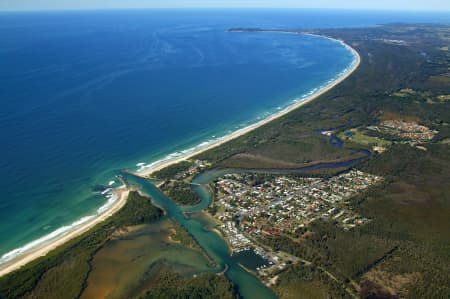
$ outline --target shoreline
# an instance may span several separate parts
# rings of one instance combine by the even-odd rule
[[[315,92],[307,96],[303,99],[297,98],[294,103],[279,111],[274,113],[263,119],[255,123],[235,131],[231,133],[202,146],[203,143],[193,148],[193,150],[172,158],[163,159],[150,164],[146,167],[142,165],[140,170],[128,173],[139,177],[148,178],[152,174],[171,165],[184,161],[213,148],[217,147],[225,143],[235,139],[265,125],[272,121],[277,119],[311,102],[327,92],[348,78],[359,66],[361,62],[361,57],[357,51],[343,41],[326,36],[308,33],[304,33],[289,31],[280,31],[262,30],[258,32],[272,32],[304,35],[320,37],[331,40],[340,44],[350,51],[354,57],[354,60],[345,72],[344,72],[337,78],[331,82],[320,88]]]
[[[360,65],[361,59],[357,51],[342,41],[325,36],[288,31],[276,31],[280,33],[300,34],[307,35],[312,35],[328,39],[341,44],[353,54],[354,60],[350,66],[335,79],[319,89],[305,97],[297,98],[294,103],[281,110],[276,112],[261,120],[255,123],[235,131],[204,145],[200,144],[191,151],[186,152],[178,156],[155,162],[137,172],[129,172],[132,174],[141,177],[146,178],[155,172],[169,166],[191,158],[201,153],[216,147],[250,132],[267,124],[311,102],[348,78]],[[85,216],[90,220],[74,225],[67,230],[47,239],[42,240],[38,239],[6,254],[9,254],[19,250],[16,256],[4,262],[0,263],[0,277],[10,273],[38,258],[46,255],[51,251],[86,232],[95,226],[110,217],[124,206],[127,200],[130,191],[127,185],[113,189],[113,194],[118,197],[108,206],[103,210],[94,215]]]
[[[113,192],[118,198],[104,211],[97,215],[93,215],[92,219],[80,224],[72,229],[70,229],[66,232],[56,236],[48,240],[24,250],[24,251],[16,256],[0,265],[0,277],[8,274],[22,267],[38,258],[46,255],[51,251],[88,231],[95,226],[109,218],[123,207],[127,201],[130,190],[127,186],[116,187]]]

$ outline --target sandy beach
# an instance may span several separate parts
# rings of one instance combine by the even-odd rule
[[[117,197],[113,204],[107,210],[88,221],[77,226],[63,234],[27,250],[11,260],[6,262],[0,266],[0,277],[20,268],[30,262],[38,258],[47,254],[51,251],[72,239],[79,236],[111,216],[122,208],[126,202],[130,191],[125,187],[119,187],[114,190],[114,193]]]
[[[294,103],[286,108],[273,114],[258,122],[233,132],[204,146],[198,146],[194,150],[182,155],[169,159],[162,160],[159,162],[155,163],[149,167],[133,173],[134,175],[146,178],[151,176],[151,174],[164,168],[169,166],[191,158],[203,152],[219,146],[254,130],[266,124],[283,116],[296,109],[309,103],[327,92],[350,76],[358,67],[360,65],[361,59],[357,51],[342,41],[325,36],[301,33],[302,34],[321,37],[340,43],[350,51],[351,51],[355,58],[354,63],[350,66],[348,70],[335,80],[326,85],[307,97]],[[301,34],[299,33],[291,32],[275,31],[278,33]]]
[[[297,101],[288,107],[256,123],[236,131],[226,136],[204,146],[200,146],[191,151],[179,156],[159,162],[134,174],[143,177],[148,177],[153,173],[166,167],[190,158],[210,149],[214,148],[256,129],[274,120],[279,118],[296,109],[311,102],[343,81],[353,73],[358,67],[360,63],[360,56],[353,48],[341,41],[321,36],[340,43],[352,52],[355,58],[354,63],[337,79],[302,100]],[[121,209],[125,204],[129,194],[130,190],[125,187],[120,187],[113,190],[117,198],[105,211],[96,215],[91,219],[78,225],[71,229],[46,241],[31,247],[25,250],[10,260],[0,265],[0,277],[11,272],[40,257],[45,255],[59,246],[84,233],[109,217]],[[289,34],[294,32],[285,32]]]

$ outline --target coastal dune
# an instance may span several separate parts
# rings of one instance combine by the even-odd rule
[[[159,161],[148,166],[141,167],[141,170],[133,174],[142,177],[148,177],[153,173],[173,164],[177,163],[190,158],[210,149],[217,147],[227,142],[254,130],[274,120],[279,118],[300,107],[309,103],[325,93],[346,79],[357,69],[360,64],[361,59],[357,51],[342,41],[327,37],[321,36],[320,37],[329,39],[339,43],[351,51],[355,59],[351,66],[344,71],[338,78],[312,93],[306,97],[298,100],[286,108],[277,112],[258,122],[238,130],[207,144],[201,145],[190,151],[184,152],[184,154]],[[59,246],[80,235],[102,222],[121,209],[125,204],[130,191],[126,186],[116,188],[113,192],[116,199],[106,208],[97,214],[92,216],[89,220],[79,224],[70,229],[47,240],[33,244],[24,250],[20,252],[14,257],[0,264],[0,277],[5,275],[50,252]],[[284,33],[298,34],[288,31]],[[283,33],[281,30],[276,32]]]

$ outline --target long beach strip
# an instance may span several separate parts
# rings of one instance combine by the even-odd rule
[[[126,203],[129,193],[129,189],[126,187],[119,187],[114,190],[115,195],[117,198],[106,210],[87,221],[60,235],[39,244],[24,251],[15,257],[1,265],[0,266],[0,277],[5,275],[13,271],[42,256],[44,256],[53,250],[67,242],[79,236],[111,216],[122,208]]]
[[[315,36],[328,39],[339,43],[349,50],[353,55],[356,58],[348,70],[347,70],[340,76],[314,93],[303,99],[277,112],[258,122],[233,132],[206,145],[196,147],[191,151],[173,158],[164,159],[159,162],[154,163],[149,167],[138,171],[132,174],[145,178],[148,177],[153,173],[169,166],[191,158],[201,153],[221,145],[227,142],[237,138],[258,128],[289,113],[294,110],[309,103],[327,92],[346,79],[357,69],[360,64],[361,60],[360,56],[357,51],[342,41],[330,37],[306,33],[300,33],[306,35]],[[270,32],[296,34],[301,34],[289,31],[272,31],[268,30],[259,32]]]
[[[350,67],[337,78],[325,86],[303,99],[298,101],[284,109],[277,112],[258,122],[231,133],[206,145],[197,147],[193,150],[176,157],[164,160],[151,164],[151,166],[133,174],[143,177],[148,177],[153,173],[166,167],[190,158],[208,150],[219,146],[229,141],[239,137],[283,116],[300,107],[307,104],[325,93],[346,79],[357,69],[360,64],[361,60],[358,52],[343,41],[324,36],[309,34],[305,34],[325,38],[339,43],[349,50],[353,55],[355,59]],[[129,194],[129,189],[125,187],[117,188],[113,191],[117,198],[108,208],[91,219],[77,226],[72,229],[34,246],[28,248],[13,258],[0,265],[0,277],[5,275],[50,252],[56,248],[88,231],[96,225],[104,221],[122,208],[125,204]],[[304,34],[291,31],[273,31],[279,33]],[[260,32],[271,32],[269,30]]]

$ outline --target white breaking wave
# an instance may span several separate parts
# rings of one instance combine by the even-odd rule
[[[24,253],[50,241],[58,237],[61,237],[67,234],[76,228],[88,222],[109,209],[115,202],[118,198],[116,194],[111,193],[113,189],[107,189],[108,193],[107,198],[108,199],[106,203],[96,210],[96,214],[92,215],[85,216],[77,220],[69,225],[63,226],[50,233],[27,244],[23,246],[13,250],[1,256],[0,260],[0,264],[7,262]]]
[[[74,222],[70,225],[64,226],[57,229],[51,233],[45,236],[35,240],[21,247],[11,251],[3,255],[0,259],[0,263],[4,263],[25,252],[29,250],[53,239],[57,237],[62,236],[66,234],[76,227],[94,218],[96,215],[89,215],[91,216],[86,216]]]
[[[155,166],[178,157],[186,155],[203,147],[209,146],[210,144],[215,143],[225,138],[230,134],[236,131],[228,130],[224,136],[218,137],[215,135],[212,136],[213,138],[197,145],[183,150],[171,153],[160,159],[151,163],[147,164],[143,162],[136,164],[137,168],[136,172],[140,172],[146,169],[151,168]],[[338,79],[344,75],[348,73],[351,68],[347,67],[341,72],[337,75],[320,86],[312,89],[301,95],[289,101],[295,104],[295,103],[303,101],[311,96],[327,87]],[[273,114],[273,112],[265,111],[255,118],[255,123],[242,124],[234,127],[239,130],[251,125],[253,125],[263,120]],[[290,105],[286,105],[286,107],[278,106],[274,110],[279,112],[285,109],[288,109]],[[352,68],[353,67],[356,62],[356,58],[351,64]]]
[[[116,195],[112,193],[112,189],[109,188],[100,193],[106,196],[108,200],[104,205],[97,209],[96,214],[83,217],[69,225],[61,227],[49,234],[33,241],[19,248],[13,250],[1,256],[0,261],[0,265],[29,250],[53,239],[65,235],[77,227],[89,221],[108,210],[111,205],[119,198]],[[138,172],[162,163],[187,154],[201,148],[224,139],[229,134],[234,133],[229,129],[224,136],[220,137],[213,136],[213,139],[206,141],[187,149],[169,154],[163,158],[149,164],[142,162],[136,164]],[[292,103],[296,103],[304,100],[315,93],[325,88],[330,84],[349,72],[354,67],[357,62],[356,56],[350,66],[346,68],[333,78],[327,81],[324,85],[317,87],[302,95],[292,100]],[[256,120],[261,121],[273,113],[266,111],[256,118]],[[353,53],[350,47],[344,43],[330,38],[327,38],[342,45]],[[110,181],[109,186],[113,185],[115,181]],[[237,126],[236,128],[241,128],[246,126]],[[280,106],[275,110],[281,110]],[[289,105],[284,108],[284,109],[288,109]]]

